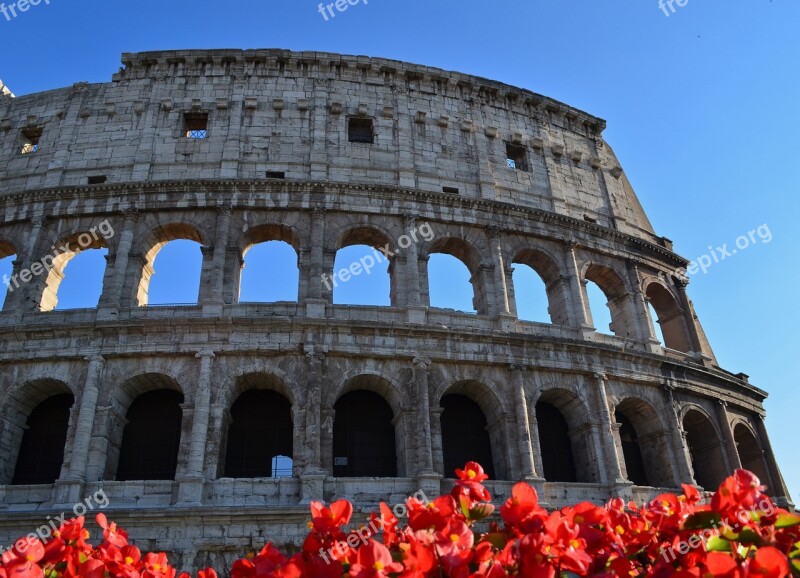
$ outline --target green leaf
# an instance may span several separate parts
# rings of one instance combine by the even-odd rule
[[[506,535],[501,533],[489,533],[484,536],[483,539],[488,542],[494,547],[499,550],[504,549],[507,544],[508,540]]]
[[[469,519],[479,521],[484,519],[488,517],[493,513],[495,508],[494,505],[486,503],[488,504],[481,504],[477,506],[469,511]]]
[[[470,519],[469,498],[463,495],[459,496],[460,507],[463,514],[468,520]]]
[[[788,513],[786,514],[779,515],[775,524],[776,528],[780,529],[792,527],[800,524],[800,516],[795,514]]]
[[[723,538],[716,536],[709,538],[705,549],[709,552],[731,552],[731,545],[729,541]]]
[[[743,544],[751,544],[760,545],[762,544],[762,540],[760,536],[750,528],[744,528],[740,533],[737,541]]]
[[[719,514],[715,512],[699,512],[689,516],[683,523],[683,530],[697,530],[714,528],[721,522],[721,518]]]

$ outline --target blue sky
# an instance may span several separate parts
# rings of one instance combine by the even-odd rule
[[[658,233],[674,240],[676,251],[692,260],[765,224],[770,229],[772,241],[756,243],[694,276],[688,290],[723,368],[751,375],[751,382],[770,392],[767,423],[779,461],[794,498],[800,500],[800,463],[797,459],[795,421],[800,401],[797,372],[787,362],[794,358],[800,315],[795,295],[798,284],[800,149],[796,135],[800,132],[800,74],[796,73],[800,47],[797,34],[800,6],[795,0],[755,0],[740,3],[692,0],[667,17],[654,0],[618,3],[567,0],[512,2],[503,0],[450,2],[370,0],[324,21],[315,3],[303,0],[126,2],[45,0],[9,21],[0,14],[0,76],[17,95],[69,85],[77,81],[104,82],[118,69],[120,52],[176,48],[284,48],[382,56],[490,77],[556,98],[607,120],[606,140],[613,146]],[[362,295],[380,294],[386,287],[358,288]],[[188,296],[170,296],[169,302],[193,301],[190,288]],[[449,294],[452,278],[438,290]],[[171,286],[167,272],[158,282]],[[380,285],[379,275],[366,280]]]

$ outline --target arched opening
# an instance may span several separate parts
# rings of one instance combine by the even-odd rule
[[[725,461],[721,441],[716,429],[708,418],[701,412],[697,410],[689,410],[683,420],[683,425],[689,450],[696,483],[700,486],[710,491],[715,491],[729,473]]]
[[[456,469],[461,468],[469,461],[474,461],[481,464],[489,477],[495,479],[494,464],[490,435],[487,429],[487,420],[480,406],[465,395],[451,394],[442,397],[440,404],[443,409],[441,416],[441,430],[444,465],[444,472],[446,477],[453,477]]]
[[[517,311],[517,315],[520,320],[544,323],[552,323],[545,283],[531,266],[515,264],[513,272],[513,280]]]
[[[102,292],[108,250],[105,238],[96,231],[76,234],[56,244],[58,251],[45,255],[35,264],[44,265],[45,285],[38,308],[43,311],[96,307]],[[30,269],[34,273],[34,265]],[[69,265],[69,274],[66,273]]]
[[[242,269],[239,301],[255,303],[282,302],[294,302],[298,300],[299,277],[298,256],[294,248],[288,243],[281,241],[268,241],[251,246],[244,254],[244,262]]]
[[[3,282],[3,286],[0,289],[0,312],[4,308],[8,295],[12,292],[21,288],[21,280],[13,278],[14,261],[16,260],[16,250],[12,244],[4,240],[0,240],[0,278]]]
[[[621,457],[624,461],[628,480],[639,486],[674,487],[677,483],[670,458],[670,442],[669,435],[656,409],[644,400],[632,397],[623,400],[617,405],[614,415],[616,422],[620,426],[619,433],[623,453]]]
[[[65,393],[53,396],[40,403],[28,417],[18,455],[12,485],[53,484],[60,476],[63,462],[71,409],[75,400],[72,394]]]
[[[663,333],[661,325],[658,321],[658,315],[652,303],[648,301],[648,312],[653,323],[652,324],[655,334],[656,339],[663,345],[666,345],[665,339]]]
[[[734,429],[734,438],[741,463],[743,468],[750,471],[760,478],[763,484],[768,485],[770,481],[766,466],[764,454],[755,436],[748,427],[740,423]]]
[[[368,227],[357,227],[347,231],[338,241],[332,276],[323,280],[327,290],[333,290],[333,304],[352,305],[390,306],[396,303],[395,260],[380,251],[388,246],[391,252],[397,251],[386,234],[374,228]]]
[[[264,478],[285,476],[287,467],[291,476],[291,459],[293,455],[293,428],[290,402],[282,395],[273,391],[252,389],[242,393],[232,407],[230,413],[232,419],[228,432],[224,477],[237,478]]]
[[[572,448],[572,441],[570,437],[568,424],[561,412],[554,406],[548,403],[540,401],[536,405],[536,415],[544,478],[550,482],[576,482],[578,478]]]
[[[489,310],[488,296],[481,269],[481,258],[476,249],[466,241],[454,238],[438,238],[431,246],[428,252],[428,265],[427,270],[429,303],[431,307],[456,310],[468,313],[488,314]]]
[[[151,233],[146,244],[145,262],[137,289],[136,299],[139,306],[156,305],[186,305],[197,304],[203,265],[202,239],[198,231],[189,225],[178,224],[159,227]]]
[[[234,296],[238,302],[294,302],[298,301],[299,285],[299,262],[298,251],[299,243],[295,230],[285,225],[271,224],[262,224],[250,228],[243,236],[239,243],[240,251],[240,265],[235,277],[236,284]]]
[[[547,255],[540,251],[532,249],[526,249],[517,254],[513,261],[514,268],[513,277],[514,292],[517,308],[518,318],[522,320],[563,325],[569,324],[569,316],[566,298],[560,272],[556,263]]]
[[[619,433],[628,480],[638,486],[650,486],[636,430],[630,420],[622,413],[618,411],[615,414],[615,419],[619,426]]]
[[[107,249],[90,249],[76,254],[63,266],[62,273],[64,277],[58,289],[56,310],[87,308],[97,307],[103,288],[103,282],[106,265]]]
[[[181,435],[183,395],[178,391],[160,389],[142,394],[134,400],[126,414],[127,423],[124,428],[120,450],[116,479],[120,481],[139,480],[174,480],[176,472]]]
[[[668,348],[687,353],[691,350],[684,313],[673,296],[667,289],[657,282],[652,282],[647,286],[646,297],[651,307],[651,313],[654,324],[658,326],[659,339]]]
[[[631,309],[632,305],[629,298],[628,292],[622,279],[614,270],[609,267],[595,264],[590,264],[585,271],[584,297],[590,306],[589,316],[597,330],[604,333],[608,331],[617,336],[637,339],[636,319]],[[606,310],[610,316],[610,323],[607,316]]]
[[[379,394],[370,391],[356,390],[345,394],[337,400],[334,406],[335,415],[333,433],[333,474],[338,477],[397,477],[397,461],[395,431],[393,423],[394,415],[391,407]]]

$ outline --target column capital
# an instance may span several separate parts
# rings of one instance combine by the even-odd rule
[[[31,221],[32,225],[37,226],[41,226],[46,222],[47,218],[43,215],[36,215],[32,217],[31,216]]]
[[[723,399],[718,399],[717,402],[720,406],[727,409],[728,405],[728,401]]]
[[[420,216],[414,213],[407,213],[403,215],[406,227],[413,227],[416,223]]]
[[[105,359],[102,355],[98,354],[94,354],[92,355],[88,355],[84,357],[84,360],[89,362],[92,363],[105,363]]]
[[[495,224],[491,224],[486,227],[486,231],[489,238],[496,241],[502,232],[501,227]]]
[[[596,379],[605,383],[608,379],[607,375],[603,373],[599,372],[595,372],[592,376]]]
[[[423,369],[427,369],[431,365],[432,361],[430,358],[423,356],[419,354],[416,354],[412,361],[413,364],[422,368]]]
[[[322,205],[317,205],[312,208],[311,214],[313,219],[321,219],[325,216],[326,208]]]
[[[126,221],[136,221],[138,218],[140,213],[136,205],[132,205],[122,210],[121,209],[120,213]]]
[[[219,214],[224,215],[230,215],[232,211],[232,204],[228,201],[219,201],[217,204],[217,210]]]
[[[215,353],[211,350],[203,350],[195,354],[196,359],[197,358],[213,358],[215,357]]]
[[[510,371],[518,371],[522,372],[527,371],[528,368],[525,365],[516,363],[510,363],[508,367],[509,372]]]

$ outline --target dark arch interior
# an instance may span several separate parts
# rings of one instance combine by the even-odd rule
[[[692,463],[696,483],[706,489],[711,491],[715,490],[728,474],[723,454],[720,440],[715,429],[707,417],[698,411],[693,410],[688,412],[684,418],[683,423]]]
[[[369,391],[360,390],[348,393],[341,397],[334,406],[335,414],[333,437],[334,477],[397,477],[397,461],[392,409],[380,395]]]
[[[59,478],[63,462],[70,412],[74,399],[73,394],[59,394],[49,398],[37,406],[28,417],[12,481],[12,485],[43,484],[52,484]]]
[[[755,437],[747,427],[740,423],[734,428],[734,437],[741,463],[743,468],[753,472],[761,480],[763,484],[768,484],[769,478],[765,464],[764,455]]]
[[[644,461],[638,439],[637,433],[633,425],[624,414],[618,411],[615,414],[616,422],[621,425],[619,431],[628,480],[639,486],[646,486],[650,485],[646,472]]]
[[[117,474],[117,481],[140,480],[173,480],[176,472],[181,432],[183,394],[172,390],[157,390],[139,396],[131,405],[126,416],[128,422],[124,430]]]
[[[536,414],[542,461],[545,480],[552,482],[577,482],[577,477],[568,425],[562,414],[556,407],[544,402],[539,402],[536,406]]]
[[[248,390],[240,396],[231,409],[231,422],[228,435],[224,476],[234,478],[247,478],[272,477],[278,473],[273,471],[273,460],[278,456],[293,456],[293,432],[290,402],[279,393],[267,390]]]
[[[453,394],[442,397],[440,404],[443,409],[441,416],[441,430],[445,475],[453,478],[456,468],[463,468],[468,461],[474,461],[480,463],[491,478],[495,477],[490,437],[487,428],[487,420],[479,405],[466,396],[458,394]]]

